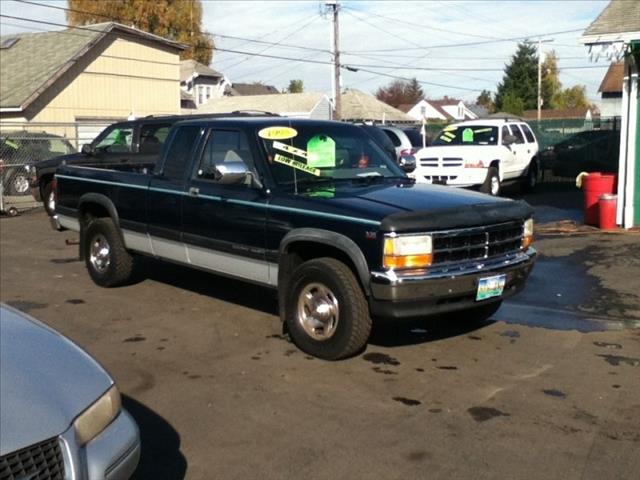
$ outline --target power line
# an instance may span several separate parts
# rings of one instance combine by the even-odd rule
[[[438,83],[420,80],[415,80],[421,84],[436,86],[454,89],[461,90],[471,91],[476,92],[481,90],[479,89],[475,89],[442,84]],[[378,72],[373,71],[362,68],[357,70],[358,71],[375,74],[377,76],[381,76],[396,79],[408,81],[413,81],[414,79]],[[342,68],[347,70],[352,71],[349,66],[343,65]]]
[[[212,36],[221,38],[246,41],[248,43],[253,43],[273,46],[277,46],[285,48],[292,48],[318,52],[325,53],[330,53],[329,49],[324,49],[311,47],[307,47],[299,45],[286,44],[279,42],[271,42],[263,41],[259,39],[252,39],[240,37],[221,34],[211,34]],[[290,34],[285,38],[289,37],[295,33],[300,29],[307,26],[317,19],[315,16],[309,23],[304,25]],[[275,30],[279,31],[280,29]]]

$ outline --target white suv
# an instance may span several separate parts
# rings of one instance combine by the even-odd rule
[[[534,134],[527,124],[518,120],[504,119],[482,119],[452,124],[446,127],[439,133],[431,146],[418,150],[415,154],[417,167],[411,175],[417,182],[449,185],[459,187],[478,187],[481,191],[494,195],[499,195],[502,183],[508,182],[521,181],[527,190],[533,190],[538,182],[539,165],[537,160],[538,144]]]

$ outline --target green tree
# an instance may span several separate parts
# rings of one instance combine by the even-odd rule
[[[554,50],[547,54],[543,63],[542,64],[542,71],[541,94],[543,101],[542,109],[553,109],[558,108],[555,104],[556,97],[562,90],[562,85],[559,78],[558,58]]]
[[[509,94],[509,107],[513,108],[522,102],[523,109],[533,109],[537,107],[537,59],[536,50],[533,46],[526,42],[519,43],[516,52],[512,57],[510,62],[505,68],[505,72],[501,83],[498,84],[495,102],[497,110],[507,111],[505,103]],[[520,102],[514,100],[520,99]]]
[[[518,97],[516,93],[512,91],[508,91],[505,96],[504,95],[502,106],[500,110],[506,112],[521,116],[525,108],[525,103],[522,98]]]
[[[590,102],[588,101],[586,93],[586,87],[583,85],[576,85],[572,87],[564,89],[554,97],[554,108],[562,109],[577,108],[588,108],[592,106]]]
[[[290,80],[289,85],[286,91],[286,92],[291,93],[303,93],[304,91],[304,87],[303,80],[299,79],[294,79]]]
[[[411,81],[399,80],[395,80],[386,86],[379,88],[375,95],[378,99],[394,107],[404,104],[410,104],[412,105],[423,99],[425,95],[417,79],[413,78]]]
[[[181,59],[193,59],[206,65],[210,65],[214,44],[211,36],[202,31],[202,0],[68,0],[69,9],[66,13],[68,23],[73,26],[107,22],[112,21],[135,27],[141,30],[188,45],[188,49],[182,52]]]
[[[482,90],[482,91],[476,100],[477,104],[483,107],[490,113],[495,112],[495,105],[491,93],[487,90]]]

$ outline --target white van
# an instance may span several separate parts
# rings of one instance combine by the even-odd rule
[[[499,195],[502,183],[521,181],[527,190],[533,190],[538,183],[539,167],[537,159],[538,143],[534,134],[528,125],[522,121],[510,119],[480,119],[458,123],[447,126],[437,135],[432,146],[418,150],[415,154],[416,160],[416,169],[410,175],[415,178],[416,182],[440,184],[461,187],[478,187],[481,191],[494,195]]]

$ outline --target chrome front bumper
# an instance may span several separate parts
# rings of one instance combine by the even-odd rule
[[[372,295],[369,300],[372,315],[397,319],[424,316],[459,310],[506,298],[516,293],[522,289],[535,261],[536,251],[530,247],[527,251],[496,259],[460,266],[426,270],[420,273],[372,272],[370,283]],[[507,278],[502,296],[478,302],[475,300],[479,279],[499,274],[505,274]]]

